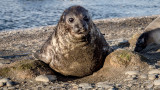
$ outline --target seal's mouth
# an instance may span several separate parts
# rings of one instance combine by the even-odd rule
[[[90,34],[90,33],[89,29],[88,31],[82,31],[76,32],[72,32],[72,35],[78,39],[79,37],[79,39],[83,39],[84,38]]]
[[[82,28],[84,29],[79,29],[74,33],[81,34],[87,35],[89,32],[89,31],[90,30],[86,29]]]
[[[84,34],[85,35],[89,33],[87,32],[77,32],[77,34]]]

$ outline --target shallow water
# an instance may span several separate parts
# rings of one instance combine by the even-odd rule
[[[113,18],[122,17],[127,17],[146,16],[160,14],[160,0],[0,0],[0,30],[16,29],[34,27],[41,26],[52,25],[57,24],[57,20],[58,21],[63,10],[70,6],[75,5],[80,5],[88,9],[93,19]]]

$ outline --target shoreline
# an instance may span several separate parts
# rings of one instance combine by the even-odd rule
[[[123,22],[127,20],[141,19],[144,18],[155,18],[159,16],[160,16],[160,15],[152,15],[150,16],[145,16],[131,17],[115,18],[113,18],[99,19],[94,20],[92,21],[96,24],[101,23],[106,23],[111,22],[116,23]],[[21,31],[31,30],[35,29],[35,30],[43,28],[55,27],[57,24],[55,25],[50,25],[44,26],[40,26],[28,28],[12,29],[6,30],[1,30],[0,33],[9,32],[13,32],[18,31],[16,32]]]

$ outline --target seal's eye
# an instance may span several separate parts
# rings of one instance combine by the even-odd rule
[[[83,19],[87,22],[89,21],[89,19],[86,15]]]
[[[74,18],[69,18],[69,22],[72,23],[74,22]]]

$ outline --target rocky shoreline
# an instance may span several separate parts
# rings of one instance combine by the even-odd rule
[[[0,42],[1,40],[0,47],[0,77],[0,89],[38,89],[42,90],[44,89],[59,90],[63,89],[64,90],[72,89],[76,90],[80,89],[102,90],[137,90],[156,89],[160,89],[160,62],[158,61],[160,58],[152,55],[152,56],[140,54],[133,52],[133,49],[135,42],[134,36],[138,33],[144,32],[145,28],[159,15],[154,16],[137,17],[125,18],[107,19],[97,20],[94,21],[97,26],[101,31],[112,48],[117,49],[117,53],[116,51],[112,54],[107,57],[103,68],[97,72],[92,75],[82,78],[69,77],[65,77],[61,75],[55,73],[54,75],[49,74],[45,75],[37,75],[36,77],[29,79],[22,79],[18,80],[17,78],[13,77],[2,76],[1,73],[4,67],[9,67],[9,70],[11,67],[14,68],[9,71],[12,71],[14,74],[17,67],[13,67],[15,65],[19,67],[16,63],[25,60],[30,60],[34,62],[31,54],[40,48],[52,32],[56,26],[50,26],[34,28],[31,28],[23,30],[1,31],[0,34]],[[132,63],[128,63],[128,61],[124,62],[114,62],[114,60],[120,60],[124,58],[130,62],[133,61]],[[150,61],[141,62],[141,56],[148,56],[146,59]],[[26,76],[26,73],[22,72],[20,76]],[[118,57],[118,59],[112,58],[116,56]],[[22,70],[26,71],[26,67]],[[113,63],[107,63],[111,61]],[[108,68],[111,71],[107,71]],[[5,75],[10,75],[9,73]],[[121,57],[118,56],[121,54]],[[122,50],[122,52],[118,52]],[[130,45],[129,47],[128,42]],[[4,72],[7,73],[9,72]]]

